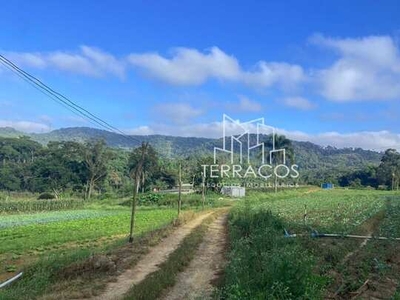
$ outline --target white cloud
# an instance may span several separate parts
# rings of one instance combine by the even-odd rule
[[[372,36],[356,39],[337,39],[327,38],[319,35],[311,38],[311,42],[335,51],[341,56],[328,68],[316,71],[316,81],[319,83],[322,95],[329,99],[336,101],[377,100],[386,100],[400,97],[400,56],[398,47],[392,38],[387,36]]]
[[[301,97],[289,97],[282,99],[282,103],[287,106],[293,108],[295,108],[301,110],[310,110],[315,108],[315,104],[312,103],[312,102],[305,98]]]
[[[41,69],[55,69],[76,74],[80,74],[88,76],[99,77],[109,75],[113,75],[122,78],[125,76],[125,62],[114,57],[114,56],[96,48],[85,46],[81,46],[78,52],[74,53],[62,51],[28,53],[30,52],[5,52],[4,54],[17,65],[21,67],[27,67]]]
[[[379,151],[383,151],[389,148],[395,148],[400,150],[400,134],[393,133],[388,131],[368,131],[347,133],[329,132],[324,132],[315,134],[311,134],[300,131],[292,131],[278,128],[276,133],[282,134],[293,140],[302,141],[308,141],[323,146],[334,146],[338,148],[349,147],[357,147]],[[159,123],[148,126],[143,126],[128,130],[127,132],[140,135],[157,134],[176,136],[191,137],[222,138],[222,122],[213,122],[211,123],[205,123],[189,124],[178,126]],[[246,127],[253,133],[256,133],[256,127],[254,125]],[[237,133],[243,133],[241,131]]]
[[[230,111],[239,112],[258,112],[262,110],[262,105],[259,103],[255,101],[250,99],[246,96],[242,95],[238,95],[239,101],[237,102],[230,102],[226,103],[225,108]]]
[[[359,147],[364,149],[368,149],[382,151],[388,148],[395,148],[400,150],[400,134],[392,133],[388,131],[368,131],[348,133],[344,134],[336,132],[328,132],[317,134],[310,134],[299,131],[289,131],[282,129],[278,129],[278,133],[286,135],[288,138],[300,141],[309,141],[324,146],[334,146],[339,148],[348,147]]]
[[[49,132],[51,129],[49,125],[41,123],[28,121],[16,121],[0,120],[0,127],[11,127],[17,130],[24,132],[30,132],[40,133]]]
[[[254,112],[258,112],[262,110],[262,107],[258,102],[251,100],[245,96],[239,96],[239,110],[242,111]]]
[[[177,124],[184,124],[203,114],[203,111],[200,109],[192,107],[189,103],[164,103],[155,106],[154,111],[155,115],[158,120],[165,120],[170,121]]]
[[[284,88],[288,88],[293,87],[297,84],[300,83],[306,79],[304,72],[302,67],[298,65],[293,65],[285,63],[278,63],[274,62],[268,63],[261,60],[253,71],[246,71],[241,74],[241,80],[246,84],[252,87],[259,88],[266,88],[274,85],[278,85]]]
[[[195,49],[185,48],[176,48],[172,53],[172,58],[166,58],[156,53],[134,54],[129,55],[128,60],[134,66],[140,69],[148,76],[167,83],[175,85],[200,85],[212,78],[224,81],[233,82],[239,82],[257,88],[265,88],[274,85],[280,85],[284,87],[292,86],[304,80],[305,76],[302,68],[297,65],[292,65],[285,63],[268,62],[262,61],[258,62],[253,70],[244,71],[236,58],[225,53],[217,47],[213,47],[207,52],[203,53]]]
[[[64,51],[42,52],[2,52],[18,65],[40,69],[55,69],[66,72],[96,77],[111,75],[123,78],[129,67],[136,69],[148,77],[171,85],[184,86],[199,86],[211,80],[243,85],[258,90],[276,87],[286,90],[292,90],[297,87],[308,87],[311,93],[315,92],[322,95],[327,99],[340,102],[370,100],[387,100],[400,98],[400,50],[393,38],[389,36],[370,36],[358,38],[334,38],[316,35],[310,38],[311,43],[334,52],[337,56],[333,63],[322,68],[305,70],[302,66],[285,62],[266,61],[262,60],[255,62],[253,66],[245,68],[236,57],[223,51],[217,47],[212,47],[205,51],[184,47],[174,48],[168,56],[164,56],[157,53],[134,53],[120,58],[97,48],[82,46],[75,52]],[[310,81],[316,84],[309,85]]]
[[[213,77],[218,79],[235,80],[240,76],[240,69],[237,60],[232,56],[227,55],[217,47],[212,47],[208,53],[204,54],[194,49],[184,48],[178,48],[174,49],[172,59],[165,58],[156,53],[134,54],[129,55],[128,60],[134,66],[143,70],[145,74],[156,79],[175,85],[199,85],[205,82],[208,78]]]
[[[125,133],[132,135],[150,135],[155,134],[154,130],[152,129],[148,126],[139,126],[139,127],[131,129],[128,129],[123,132],[127,132]]]

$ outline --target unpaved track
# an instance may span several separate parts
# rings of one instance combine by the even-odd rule
[[[187,268],[177,276],[177,282],[162,299],[164,300],[197,299],[210,299],[214,288],[212,282],[216,280],[218,276],[225,264],[224,251],[226,244],[226,231],[227,213],[220,216],[210,225],[203,241],[200,245],[193,259]]]
[[[117,277],[115,282],[108,283],[104,292],[98,296],[90,299],[101,300],[117,300],[123,298],[124,294],[135,284],[137,284],[143,280],[146,276],[153,272],[158,270],[158,266],[166,260],[169,254],[173,252],[187,235],[196,227],[202,223],[207,217],[215,212],[210,212],[201,215],[193,220],[180,227],[154,247],[131,269],[127,270]]]

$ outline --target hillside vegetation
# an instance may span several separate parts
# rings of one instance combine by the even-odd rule
[[[78,127],[74,128],[66,128],[52,131],[48,133],[36,134],[27,134],[19,132],[11,128],[0,128],[0,137],[13,137],[28,136],[33,141],[37,142],[42,145],[46,145],[50,142],[61,142],[72,141],[82,143],[102,139],[108,147],[122,150],[126,150],[140,146],[140,142],[148,142],[162,158],[169,159],[188,159],[194,161],[202,157],[207,157],[212,156],[214,147],[221,147],[222,143],[221,139],[200,138],[190,137],[180,137],[157,135],[140,136],[136,135],[129,139],[119,134],[97,129],[84,127]],[[308,142],[291,141],[294,155],[294,162],[300,166],[302,182],[317,184],[328,181],[338,184],[341,176],[346,176],[350,173],[363,170],[369,167],[374,167],[378,166],[381,160],[383,153],[357,148],[344,148],[340,149],[333,147],[324,147]],[[255,135],[250,135],[253,140]]]

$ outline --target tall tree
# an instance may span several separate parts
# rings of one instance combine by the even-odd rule
[[[393,189],[399,189],[400,179],[400,153],[393,149],[387,149],[384,154],[381,161],[380,165],[379,165],[377,173],[380,183],[384,184],[391,187]]]
[[[92,194],[95,187],[104,180],[107,174],[107,168],[106,164],[111,155],[110,151],[106,148],[104,140],[99,140],[94,142],[85,144],[84,153],[84,162],[87,168],[87,178],[86,199],[90,199]]]
[[[290,163],[293,164],[295,160],[294,151],[293,146],[291,140],[287,139],[286,136],[282,135],[274,134],[276,135],[269,135],[264,143],[266,147],[266,148],[271,149],[273,148],[277,150],[281,149],[285,149],[285,156],[286,154],[285,161],[287,156],[287,159],[288,157]],[[271,159],[272,159],[271,163],[275,165],[277,165],[283,162],[282,158],[275,154],[276,155],[272,155]],[[274,177],[275,181],[274,188],[277,193],[278,179],[276,175]]]

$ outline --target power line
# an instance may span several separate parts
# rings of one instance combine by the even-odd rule
[[[36,82],[34,83],[39,85],[51,93],[56,95],[57,96],[62,98],[72,105],[78,109],[82,111],[89,116],[93,117],[95,119],[104,124],[111,129],[115,130],[121,133],[122,134],[126,134],[114,127],[105,121],[99,118],[82,107],[68,99],[68,98],[54,90],[50,87],[45,84],[40,80],[32,75],[23,70],[17,66],[9,60],[4,57],[4,56],[0,55],[0,59],[2,59],[14,69],[21,73],[25,76],[31,80],[35,81]]]
[[[87,110],[81,106],[77,104],[62,94],[56,91],[50,87],[34,76],[25,71],[20,68],[7,58],[0,54],[0,62],[19,77],[44,94],[49,97],[54,101],[68,109],[70,111],[79,116],[84,118],[96,126],[96,125],[100,126],[105,129],[121,135],[128,139],[141,143],[141,141],[125,133]]]
[[[72,109],[76,111],[71,111],[76,114],[78,114],[77,113],[86,118],[93,121],[92,123],[94,122],[102,127],[104,127],[104,125],[100,124],[97,120],[91,117],[77,108],[72,104],[70,104],[65,101],[49,90],[46,86],[39,84],[29,76],[18,69],[11,64],[6,61],[4,61],[0,54],[0,62],[1,62],[6,66],[14,73],[18,75],[21,78],[37,89],[57,102],[65,106],[72,108]],[[111,128],[107,128],[108,130],[112,130]]]
[[[52,95],[47,93],[38,87],[19,73],[14,71],[12,68],[7,65],[4,64],[4,66],[19,77],[30,85],[37,90],[43,94],[49,97],[53,100],[58,103],[71,112],[77,115],[82,118],[82,116],[65,104]],[[94,125],[97,126],[99,125],[90,120],[86,120],[88,121]],[[1,58],[0,60],[1,62]]]

